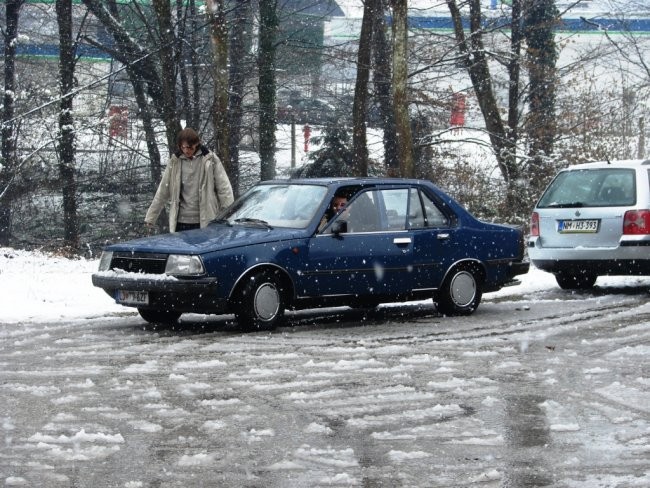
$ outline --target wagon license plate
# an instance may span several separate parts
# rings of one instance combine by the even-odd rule
[[[558,233],[595,233],[598,231],[599,221],[598,219],[583,219],[581,220],[560,220],[558,224]]]
[[[149,302],[148,292],[143,291],[117,290],[115,298],[117,302],[122,304],[139,305],[147,305]]]

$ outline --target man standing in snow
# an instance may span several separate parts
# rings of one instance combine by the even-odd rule
[[[216,154],[201,144],[198,134],[192,128],[185,128],[179,134],[177,140],[178,149],[170,158],[152,202],[145,216],[146,225],[152,228],[166,203],[170,203],[169,218],[169,231],[174,232],[205,227],[217,214],[222,209],[230,205],[234,201],[232,188],[224,167]]]

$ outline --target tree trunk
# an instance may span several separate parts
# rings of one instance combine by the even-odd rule
[[[277,14],[277,0],[259,0],[260,17],[258,62],[259,76],[259,82],[258,89],[260,108],[259,135],[261,168],[260,175],[261,180],[273,179],[275,175],[275,142],[276,116],[275,97],[276,92],[275,61],[277,29],[279,24]]]
[[[391,90],[392,90],[391,72],[392,58],[386,34],[387,27],[384,18],[386,9],[385,0],[365,0],[372,4],[373,24],[372,48],[373,52],[373,77],[376,101],[378,105],[383,133],[384,158],[388,174],[399,174],[399,163],[397,155],[397,139]]]
[[[553,0],[537,0],[528,2],[527,12],[524,31],[527,43],[527,49],[526,53],[529,69],[529,112],[527,122],[527,131],[530,142],[529,148],[530,168],[530,174],[536,175],[531,180],[531,188],[536,194],[543,189],[554,172],[553,166],[546,163],[551,155],[557,130],[555,119],[555,91],[557,83],[556,73],[557,50],[555,45],[553,29],[559,15]]]
[[[413,157],[412,138],[409,116],[408,91],[408,32],[407,9],[407,0],[392,0],[393,14],[393,99],[397,140],[397,152],[400,168],[400,176],[410,178],[415,176]]]
[[[248,60],[247,55],[251,42],[250,32],[252,32],[252,8],[250,0],[240,0],[233,10],[234,19],[230,43],[230,96],[228,114],[229,118],[228,123],[230,130],[229,150],[231,167],[229,177],[236,197],[239,193],[240,176],[239,167],[239,146],[242,138],[243,102],[247,73]]]
[[[165,48],[158,50],[158,54],[160,61],[160,78],[162,85],[162,107],[163,111],[162,115],[167,129],[167,137],[170,148],[176,148],[176,142],[177,130],[179,127],[179,119],[177,111],[176,94],[176,57],[175,52],[176,44],[172,22],[170,5],[169,0],[153,0],[152,4],[156,15],[158,34],[160,38],[159,44]]]
[[[190,48],[187,47],[187,33],[186,29],[187,21],[187,13],[191,6],[185,7],[185,3],[189,3],[193,5],[194,1],[186,2],[183,0],[176,0],[176,14],[177,24],[176,51],[178,54],[178,67],[180,90],[180,108],[179,106],[180,117],[191,127],[199,127],[190,121],[192,112],[191,107],[191,100],[187,61],[189,57],[188,52],[192,50],[193,45],[190,40]],[[192,69],[191,62],[188,70]]]
[[[190,53],[192,92],[191,115],[188,121],[191,127],[199,127],[200,122],[201,106],[200,64],[198,53],[198,49],[191,48]],[[194,0],[190,0],[191,32],[190,41],[192,46],[198,46],[199,40],[197,37],[197,32],[199,28],[197,10]]]
[[[357,58],[356,82],[355,87],[353,107],[353,143],[354,165],[354,174],[358,176],[368,176],[368,156],[366,126],[369,76],[371,57],[372,33],[373,16],[372,11],[373,6],[368,0],[364,4],[364,9],[359,44]]]
[[[507,67],[509,76],[508,103],[508,132],[511,139],[516,141],[518,138],[518,131],[520,116],[519,104],[520,98],[520,79],[521,57],[522,34],[521,29],[521,4],[522,0],[513,0],[511,6],[512,11],[511,28],[510,57]]]
[[[224,0],[208,0],[207,5],[210,24],[210,33],[212,49],[212,70],[214,85],[214,93],[212,109],[212,116],[216,147],[216,152],[225,167],[226,171],[230,176],[228,112],[228,89],[229,85],[228,74],[228,34]]]
[[[14,196],[12,184],[17,168],[16,143],[17,134],[14,120],[15,108],[15,94],[16,76],[15,67],[16,43],[20,10],[23,4],[23,0],[7,0],[5,8],[6,13],[4,39],[4,88],[2,122],[2,156],[0,167],[0,245],[8,246],[11,236],[11,224],[12,220],[11,207]]]
[[[70,253],[79,249],[79,232],[77,214],[76,185],[75,174],[75,135],[73,123],[73,98],[70,94],[73,90],[75,63],[74,52],[75,48],[72,37],[72,0],[56,0],[56,8],[59,36],[59,78],[61,99],[60,103],[59,124],[59,140],[57,146],[63,200],[64,228],[64,245]]]

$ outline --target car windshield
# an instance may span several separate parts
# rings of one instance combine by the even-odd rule
[[[327,192],[327,187],[316,185],[282,184],[265,184],[255,186],[248,191],[219,217],[219,221],[228,223],[232,225],[248,225],[270,227],[305,228],[312,220],[316,212],[320,207]]]
[[[616,206],[630,206],[636,204],[635,170],[623,168],[603,168],[565,171],[558,174],[541,198],[537,206],[539,208],[603,207]]]

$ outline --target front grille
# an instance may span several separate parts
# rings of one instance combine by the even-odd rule
[[[129,272],[153,274],[164,274],[168,254],[131,252],[114,252],[111,264],[111,269],[121,269]]]

